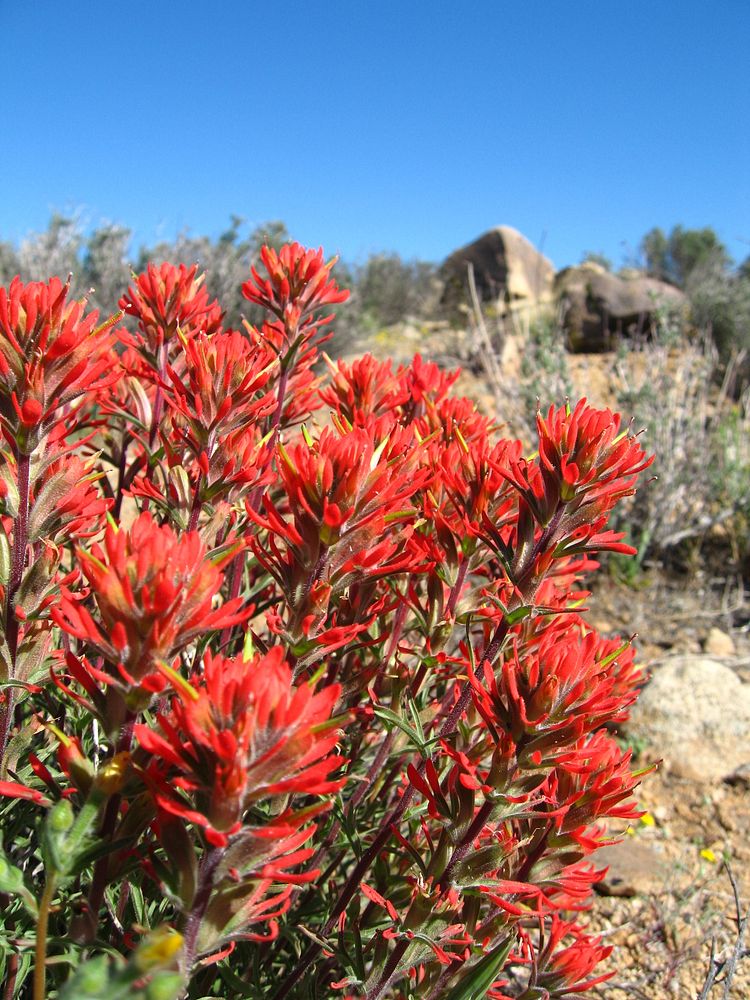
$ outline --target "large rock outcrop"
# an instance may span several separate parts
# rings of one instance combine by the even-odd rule
[[[577,351],[592,352],[609,350],[616,338],[624,336],[635,338],[653,333],[660,312],[683,313],[687,308],[687,299],[683,292],[669,284],[649,277],[635,270],[615,275],[593,262],[567,268],[557,274],[554,284],[554,294],[570,348]]]
[[[470,264],[473,268],[475,281],[480,300],[486,305],[493,305],[500,315],[515,309],[536,308],[543,303],[549,303],[552,298],[555,271],[551,262],[538,251],[521,233],[509,226],[499,226],[487,232],[471,243],[457,250],[446,259],[439,273],[444,285],[441,304],[447,311],[454,313],[469,302],[467,272]]]

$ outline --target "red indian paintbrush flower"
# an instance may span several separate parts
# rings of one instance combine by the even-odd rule
[[[535,995],[553,998],[564,998],[573,994],[586,992],[594,986],[611,978],[615,971],[595,976],[591,975],[600,963],[612,953],[612,946],[603,946],[601,937],[595,937],[586,933],[576,923],[565,921],[554,913],[545,931],[543,945],[536,955],[531,986],[538,991]],[[573,938],[573,942],[565,947],[559,947],[568,936]]]
[[[325,305],[331,305],[345,302],[350,292],[340,289],[330,274],[336,258],[325,263],[322,248],[316,250],[306,249],[297,242],[283,245],[278,252],[270,247],[262,247],[261,258],[269,277],[265,280],[255,268],[251,268],[252,278],[242,285],[242,294],[246,299],[267,309],[283,322],[288,334],[292,335],[311,320],[315,311]]]
[[[573,743],[602,725],[622,721],[627,718],[627,710],[637,697],[636,685],[641,673],[633,662],[633,650],[600,638],[595,632],[584,630],[574,615],[556,620],[539,634],[534,643],[521,651],[517,648],[503,661],[496,675],[485,660],[480,677],[469,671],[475,706],[492,734],[506,734],[517,744],[520,759],[527,766],[550,766]]]
[[[373,418],[388,415],[409,398],[405,387],[401,387],[389,361],[378,361],[369,353],[349,364],[339,359],[335,364],[324,354],[331,377],[329,383],[320,392],[321,401],[333,408],[338,416],[353,426],[366,426]]]
[[[605,731],[599,730],[593,734],[582,739],[561,756],[546,783],[550,795],[558,804],[561,811],[555,822],[561,833],[565,834],[597,821],[604,817],[635,821],[642,813],[631,796],[643,775],[650,768],[637,772],[631,771],[632,750],[623,751]]]
[[[177,653],[201,634],[243,622],[252,612],[252,607],[242,608],[242,599],[231,600],[215,609],[213,603],[223,581],[221,567],[234,555],[230,550],[217,563],[211,560],[201,539],[195,531],[178,536],[170,526],[158,526],[149,513],[142,513],[128,530],[107,527],[103,548],[96,544],[90,551],[76,550],[80,567],[91,588],[99,614],[97,623],[82,602],[63,590],[59,606],[53,613],[54,620],[63,630],[85,642],[117,670],[119,683],[157,691],[164,687],[165,679],[158,671],[169,665]]]
[[[172,384],[166,391],[165,398],[173,412],[175,429],[197,459],[204,453],[208,462],[224,436],[258,423],[273,410],[275,403],[273,395],[263,391],[278,364],[275,352],[264,342],[252,343],[242,334],[235,330],[210,335],[200,334],[184,342],[183,364],[167,365],[167,372]]]
[[[197,264],[189,268],[183,264],[176,266],[166,262],[159,265],[149,264],[146,271],[134,277],[134,281],[119,303],[125,313],[136,318],[148,350],[155,357],[162,346],[176,337],[179,330],[185,337],[201,331],[212,333],[220,329],[222,314],[217,300],[211,301],[203,284],[205,275],[197,275]]]
[[[610,510],[618,500],[631,494],[638,474],[653,463],[653,457],[649,458],[635,437],[621,427],[619,416],[607,409],[597,411],[582,398],[571,412],[570,407],[550,408],[546,418],[538,413],[537,422],[539,441],[539,465],[547,488],[554,486],[564,503],[576,499],[576,509],[586,506],[584,519],[592,519]]]
[[[139,743],[160,763],[160,771],[152,773],[157,803],[162,809],[201,825],[211,843],[222,845],[237,830],[248,807],[263,798],[296,792],[308,795],[326,795],[341,788],[346,779],[331,779],[330,774],[345,762],[333,750],[340,737],[340,720],[330,718],[340,693],[339,685],[331,685],[315,693],[307,683],[295,687],[281,647],[273,647],[267,654],[255,656],[249,661],[205,654],[203,672],[179,687],[170,716],[157,716],[163,736],[145,725],[135,726]]]
[[[95,457],[84,460],[65,451],[54,457],[54,450],[50,449],[42,472],[36,480],[30,503],[29,540],[34,541],[45,539],[62,545],[67,541],[89,537],[98,533],[103,526],[105,514],[112,507],[113,501],[104,497],[96,484],[106,473],[97,469]]]
[[[415,440],[410,428],[395,428],[390,435],[380,439],[375,426],[336,433],[326,427],[316,442],[308,436],[287,450],[279,444],[278,471],[284,493],[280,496],[267,492],[264,497],[265,516],[258,514],[246,503],[248,516],[268,534],[254,537],[250,543],[259,560],[276,579],[286,595],[289,611],[286,627],[287,638],[294,646],[304,637],[312,642],[328,616],[330,602],[355,582],[410,569],[414,558],[403,550],[404,524],[415,517],[409,501],[428,476],[427,471],[416,468]],[[356,622],[329,638],[335,642],[327,648],[337,648],[362,630]],[[274,632],[284,632],[277,612],[272,609]]]
[[[0,418],[6,438],[21,447],[27,441],[29,452],[36,444],[35,431],[43,425],[49,425],[64,406],[85,393],[95,391],[119,377],[119,372],[110,370],[107,353],[110,323],[97,327],[97,311],[84,315],[86,300],[68,302],[69,283],[64,284],[56,277],[47,282],[24,283],[16,276],[7,289],[0,287]]]

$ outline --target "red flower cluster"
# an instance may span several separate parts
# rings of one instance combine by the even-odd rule
[[[65,406],[85,393],[94,391],[115,380],[105,356],[109,341],[108,324],[97,328],[97,312],[84,315],[85,302],[67,302],[69,284],[52,277],[48,283],[36,282],[25,284],[15,277],[7,290],[0,286],[0,420],[6,440],[27,453],[38,444],[42,424],[48,430]]]
[[[168,525],[158,526],[149,513],[142,513],[129,530],[107,527],[103,548],[97,544],[90,550],[77,549],[80,568],[92,591],[99,619],[95,620],[79,594],[64,588],[58,608],[52,611],[54,622],[68,634],[83,642],[116,671],[102,675],[105,682],[150,691],[162,691],[167,682],[167,670],[177,654],[200,635],[244,622],[253,611],[238,598],[213,608],[223,580],[221,565],[231,557],[231,551],[218,561],[211,561],[197,532],[179,536]]]
[[[615,414],[581,403],[538,414],[539,451],[530,458],[470,401],[452,395],[457,376],[418,356],[399,368],[368,356],[350,364],[327,360],[327,377],[315,367],[327,309],[346,300],[321,252],[293,244],[265,250],[241,292],[267,315],[256,327],[228,331],[195,266],[149,265],[120,300],[137,331],[101,327],[58,279],[0,290],[0,579],[4,635],[0,711],[0,795],[17,799],[12,830],[28,823],[21,842],[4,846],[24,856],[0,874],[33,913],[23,873],[45,869],[34,989],[40,1000],[49,974],[60,996],[80,988],[63,963],[40,962],[47,922],[94,953],[101,939],[123,947],[153,913],[168,922],[169,948],[153,957],[173,992],[294,998],[306,975],[316,996],[328,982],[366,1000],[487,996],[498,1000],[572,996],[607,978],[598,968],[610,952],[582,924],[599,872],[591,855],[639,814],[633,794],[641,775],[608,731],[625,719],[643,679],[630,644],[600,638],[582,616],[583,580],[599,550],[631,551],[608,518],[651,460]],[[110,970],[112,989],[160,986],[142,948]],[[35,931],[14,908],[14,940],[23,944]]]
[[[267,655],[256,655],[250,660],[205,656],[202,672],[180,687],[169,716],[157,716],[163,736],[144,724],[136,726],[136,737],[154,761],[148,776],[160,808],[202,825],[210,842],[223,847],[241,828],[243,816],[254,802],[294,791],[309,795],[326,795],[341,788],[345,780],[329,778],[345,761],[331,752],[341,736],[332,712],[341,691],[333,684],[316,694],[306,685],[294,688],[282,647],[274,647]],[[285,827],[291,822],[286,814],[271,825]],[[190,792],[196,807],[189,807],[180,791]]]
[[[197,275],[197,265],[176,267],[168,262],[157,266],[149,263],[146,271],[134,278],[134,282],[120,300],[120,308],[128,315],[137,319],[139,331],[150,354],[156,357],[163,345],[175,339],[180,332],[185,338],[200,331],[213,333],[220,329],[222,316],[220,306],[216,300],[210,301],[204,285],[204,275]]]
[[[265,280],[255,268],[251,268],[252,278],[242,285],[242,293],[246,299],[266,309],[282,322],[291,340],[302,327],[309,325],[315,312],[323,306],[342,303],[349,298],[348,291],[340,289],[330,275],[335,259],[325,263],[322,248],[316,251],[306,249],[297,243],[283,245],[280,252],[265,246],[261,251],[261,259],[269,276]]]

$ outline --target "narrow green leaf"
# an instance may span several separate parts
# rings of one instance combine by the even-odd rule
[[[512,939],[510,936],[506,942],[497,949],[484,956],[476,965],[470,967],[459,983],[448,993],[444,995],[444,1000],[482,1000],[493,983],[498,977],[511,949]]]

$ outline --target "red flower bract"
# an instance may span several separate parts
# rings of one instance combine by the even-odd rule
[[[172,412],[173,441],[168,442],[170,451],[181,446],[200,464],[205,475],[213,481],[219,480],[228,464],[237,478],[238,470],[235,459],[250,448],[259,449],[258,430],[277,404],[272,392],[263,391],[279,363],[271,346],[259,338],[253,343],[239,331],[227,331],[211,335],[201,334],[184,341],[184,355],[166,368],[172,385],[165,389],[165,399]]]
[[[176,266],[165,262],[158,266],[149,263],[146,271],[135,277],[134,282],[120,301],[120,306],[127,314],[136,318],[149,350],[155,355],[161,346],[174,338],[179,330],[186,336],[201,330],[211,332],[218,330],[221,324],[221,309],[216,301],[209,301],[208,293],[203,285],[205,275],[197,275],[197,264],[189,268],[183,264]]]
[[[505,659],[496,675],[485,661],[479,677],[471,673],[474,702],[491,733],[508,734],[526,760],[552,765],[568,745],[600,726],[626,720],[628,707],[635,701],[640,670],[633,664],[633,650],[602,639],[594,632],[585,630],[575,616],[557,620],[541,632],[537,640],[522,651],[522,655],[517,651]]]
[[[252,606],[241,609],[242,599],[231,600],[214,610],[213,603],[223,580],[220,564],[225,563],[232,553],[225,554],[219,564],[211,561],[198,534],[193,532],[178,536],[170,526],[157,526],[149,513],[142,513],[128,530],[107,529],[103,548],[97,544],[89,551],[77,550],[80,566],[94,594],[100,617],[98,624],[73,594],[63,591],[59,608],[52,613],[56,623],[71,635],[86,641],[111,664],[117,667],[121,678],[129,685],[153,684],[152,676],[162,663],[169,663],[179,651],[199,635],[244,621],[252,612]]]
[[[56,277],[46,282],[24,283],[16,276],[7,290],[0,286],[0,418],[6,438],[19,444],[28,438],[27,430],[50,420],[65,405],[84,393],[96,390],[118,378],[119,372],[113,372],[108,361],[109,323],[97,327],[97,311],[84,315],[86,300],[68,302],[69,283],[64,284]],[[30,448],[37,443],[32,436]]]
[[[331,685],[316,693],[306,684],[295,687],[281,647],[274,647],[266,655],[257,655],[249,661],[205,654],[203,673],[181,688],[173,701],[171,714],[157,716],[163,736],[143,724],[135,728],[139,742],[160,764],[150,773],[158,804],[163,809],[202,825],[213,844],[226,843],[227,834],[235,831],[248,807],[258,800],[282,794],[326,795],[341,788],[346,779],[331,779],[330,774],[345,762],[332,751],[339,739],[338,722],[330,717],[340,693],[339,685]],[[186,791],[192,802],[180,794]]]
[[[588,405],[586,399],[581,399],[571,413],[569,407],[550,408],[546,418],[538,413],[537,422],[539,438],[539,463],[546,482],[550,477],[559,487],[562,499],[566,501],[576,496],[589,507],[586,517],[591,518],[611,509],[616,501],[632,492],[637,475],[652,463],[636,439],[620,427],[620,418],[610,410],[597,410]]]
[[[312,318],[313,313],[322,306],[344,302],[349,296],[348,291],[340,289],[329,273],[336,260],[324,261],[322,248],[316,251],[306,249],[297,242],[283,245],[278,252],[270,247],[264,247],[261,251],[261,259],[268,273],[268,278],[264,279],[255,268],[251,268],[252,278],[243,284],[242,293],[246,299],[267,309],[285,324],[288,333],[292,333]]]

